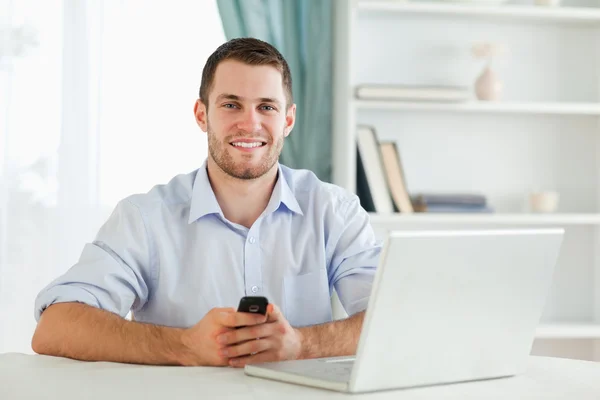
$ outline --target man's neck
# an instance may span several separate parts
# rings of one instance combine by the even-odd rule
[[[218,203],[226,219],[234,223],[250,228],[266,208],[270,199],[277,180],[277,175],[278,169],[276,164],[265,174],[259,178],[255,179],[247,180],[235,178],[226,173],[209,157],[207,164],[207,168],[208,178]]]

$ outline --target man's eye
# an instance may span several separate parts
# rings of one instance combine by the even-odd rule
[[[228,103],[223,106],[226,108],[236,108],[236,105],[229,103]]]
[[[266,106],[262,106],[262,109],[267,111],[271,111],[275,110],[275,108],[271,106],[265,105]]]

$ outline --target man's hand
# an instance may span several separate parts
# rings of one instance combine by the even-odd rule
[[[277,306],[269,303],[266,323],[246,327],[236,330],[228,330],[220,335],[217,340],[224,345],[220,353],[223,359],[229,359],[229,365],[236,367],[242,367],[247,364],[297,359],[301,357],[302,347],[302,336],[299,331],[291,327]]]
[[[231,335],[241,331],[254,329],[263,326],[267,319],[267,316],[238,312],[230,308],[215,308],[210,311],[194,326],[183,331],[181,335],[181,341],[185,349],[182,354],[181,364],[193,366],[197,365],[220,366],[225,366],[229,365],[229,357],[222,350],[227,347],[227,342],[217,340],[222,335]],[[237,330],[234,328],[247,327]]]

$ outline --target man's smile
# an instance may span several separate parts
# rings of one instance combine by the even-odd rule
[[[263,147],[267,144],[266,142],[254,139],[237,139],[229,144],[241,151],[248,152],[257,150],[259,148]]]

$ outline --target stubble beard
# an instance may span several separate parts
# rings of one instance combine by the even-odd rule
[[[274,144],[271,138],[260,138],[263,140],[268,140],[266,145],[267,151],[262,157],[258,165],[251,166],[243,162],[236,162],[231,155],[230,151],[236,151],[228,148],[230,144],[235,138],[250,137],[255,137],[245,134],[233,135],[226,137],[224,141],[220,141],[208,123],[207,133],[208,139],[208,146],[210,155],[220,169],[228,175],[234,178],[246,180],[251,180],[259,178],[266,174],[277,162],[283,147],[284,140],[283,135],[277,138]],[[247,157],[255,157],[248,153]],[[242,154],[244,159],[246,155]]]

